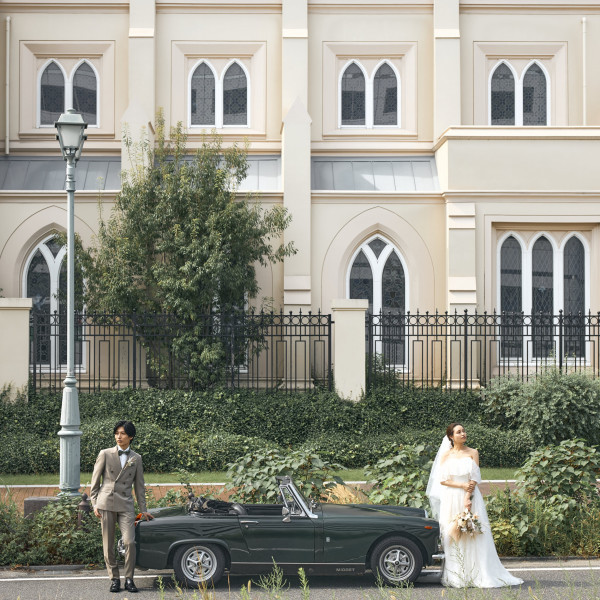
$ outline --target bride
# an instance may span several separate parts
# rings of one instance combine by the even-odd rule
[[[502,566],[496,551],[483,498],[477,484],[481,482],[478,451],[465,445],[467,437],[464,427],[458,423],[452,423],[448,428],[433,465],[427,490],[434,518],[439,519],[445,559],[442,581],[443,585],[457,588],[470,587],[489,588],[523,584],[522,580],[513,576]],[[456,516],[467,508],[479,519],[482,533],[462,533],[457,527]]]

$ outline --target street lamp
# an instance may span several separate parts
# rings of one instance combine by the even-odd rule
[[[61,430],[57,433],[60,437],[60,496],[78,496],[80,485],[80,438],[81,438],[77,383],[74,367],[74,277],[75,273],[74,264],[75,245],[74,222],[75,169],[86,138],[83,131],[88,127],[81,115],[71,108],[61,115],[55,126],[63,157],[67,163],[65,188],[68,196],[67,215],[67,358],[67,373],[64,383],[61,412]]]

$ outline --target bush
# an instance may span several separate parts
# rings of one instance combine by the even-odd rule
[[[100,521],[91,515],[84,522],[84,528],[77,528],[77,505],[81,499],[63,499],[49,504],[41,511],[28,518],[23,517],[14,503],[0,503],[0,565],[79,564],[97,563],[103,561],[103,554]]]
[[[600,500],[595,482],[600,475],[600,454],[595,447],[586,446],[583,440],[574,439],[561,442],[558,446],[548,447],[535,451],[517,473],[517,485],[522,492],[541,501],[546,505],[558,507],[560,519],[568,517],[567,513],[585,504],[591,503],[600,506]]]
[[[555,368],[549,368],[533,381],[524,382],[504,377],[493,380],[484,392],[484,406],[489,415],[497,424],[511,427],[529,433],[536,448],[557,443],[565,439],[581,438],[592,444],[600,444],[600,380],[594,379],[584,372],[563,373]]]
[[[429,506],[426,494],[426,490],[430,472],[437,449],[425,445],[409,446],[400,445],[389,448],[390,457],[381,459],[374,465],[369,465],[366,470],[366,477],[374,486],[369,495],[369,499],[376,504],[392,504],[410,506],[420,508]]]
[[[279,475],[287,475],[293,477],[295,484],[303,494],[316,500],[325,499],[327,490],[334,486],[332,482],[344,484],[339,477],[333,475],[333,471],[341,466],[323,461],[318,455],[309,450],[300,450],[284,454],[274,450],[249,453],[228,466],[227,477],[232,481],[225,489],[233,492],[233,497],[241,502],[250,503],[275,503],[279,497],[278,486],[275,477]]]

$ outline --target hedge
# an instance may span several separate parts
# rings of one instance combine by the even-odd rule
[[[143,455],[145,468],[150,471],[165,472],[181,467],[191,471],[220,470],[250,449],[271,448],[294,449],[311,446],[329,460],[351,467],[360,467],[379,458],[382,449],[390,444],[426,442],[437,447],[449,422],[460,419],[469,429],[471,443],[480,449],[484,466],[519,466],[533,448],[526,434],[486,427],[479,392],[456,392],[407,386],[393,390],[377,390],[358,403],[346,402],[333,393],[318,391],[295,394],[263,393],[245,390],[176,391],[127,389],[80,395],[80,413],[83,433],[81,441],[81,466],[83,471],[91,471],[99,450],[114,444],[112,430],[117,420],[128,419],[135,422],[138,432],[134,447]],[[60,426],[61,394],[42,393],[11,402],[0,392],[0,442],[5,449],[0,458],[0,472],[27,473],[56,472],[58,468],[58,439],[56,434]]]

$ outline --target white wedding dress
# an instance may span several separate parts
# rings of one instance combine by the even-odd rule
[[[445,561],[442,577],[442,584],[449,587],[462,588],[467,587],[490,588],[523,584],[522,580],[511,575],[502,565],[497,554],[483,497],[477,485],[472,495],[472,514],[477,515],[482,526],[482,533],[477,533],[472,536],[463,533],[457,540],[453,538],[450,525],[457,515],[464,510],[465,489],[442,485],[440,492],[439,517]],[[460,457],[449,456],[441,463],[439,476],[441,481],[453,480],[462,482],[475,481],[479,484],[481,480],[480,468],[470,456]]]

